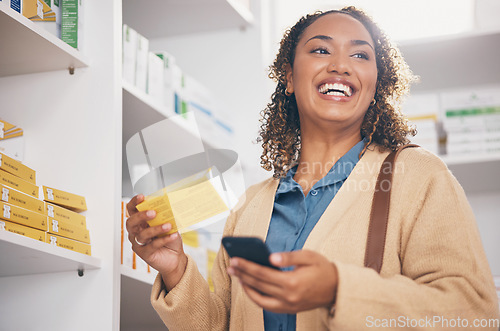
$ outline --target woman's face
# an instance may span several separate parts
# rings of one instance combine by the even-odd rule
[[[377,70],[374,43],[369,33],[359,21],[347,14],[332,13],[319,18],[306,29],[297,45],[293,69],[287,72],[287,90],[295,94],[302,128],[311,124],[315,127],[323,127],[327,124],[336,124],[337,128],[360,131],[364,116],[375,94],[377,79]]]

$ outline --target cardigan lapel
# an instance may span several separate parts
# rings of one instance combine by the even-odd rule
[[[252,222],[253,225],[251,231],[252,235],[260,238],[265,241],[266,239],[273,210],[276,191],[279,185],[280,180],[272,180],[269,184],[265,186],[261,192],[257,195],[255,201],[252,202],[255,213],[250,214],[254,219]],[[257,220],[254,218],[260,218]]]
[[[260,238],[265,241],[267,234],[272,213],[274,206],[274,197],[280,180],[271,180],[268,184],[264,186],[260,192],[256,194],[255,198],[249,202],[247,209],[249,212],[244,215],[245,220],[244,223],[250,225],[245,235],[255,236]],[[260,331],[264,331],[263,313],[263,309],[255,304],[245,293],[244,296],[244,307],[247,316],[258,316],[262,318],[244,323],[244,330]]]

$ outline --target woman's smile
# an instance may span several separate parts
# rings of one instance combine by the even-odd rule
[[[333,78],[329,79],[326,79],[320,83],[317,89],[320,97],[326,100],[336,101],[341,102],[345,102],[349,101],[354,94],[355,94],[356,90],[351,82],[345,79],[339,78]]]

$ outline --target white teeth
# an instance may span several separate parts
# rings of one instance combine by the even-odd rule
[[[348,86],[343,84],[337,83],[325,83],[319,87],[319,92],[323,94],[329,95],[342,96],[346,96],[350,97],[352,95],[352,91],[351,87]]]

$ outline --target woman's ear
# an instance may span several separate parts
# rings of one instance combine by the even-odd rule
[[[292,68],[290,64],[287,64],[286,67],[286,91],[290,94],[294,93],[293,82],[293,77]]]

